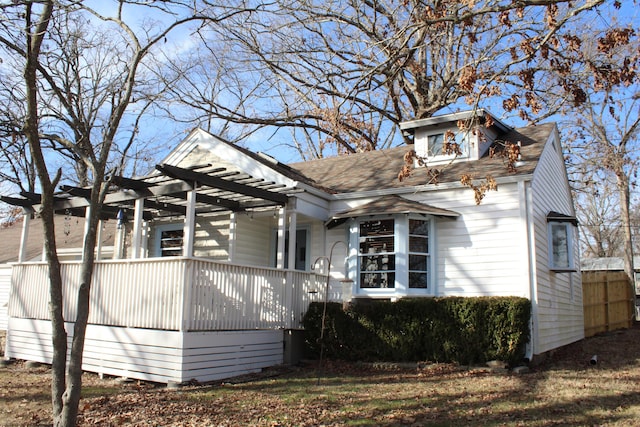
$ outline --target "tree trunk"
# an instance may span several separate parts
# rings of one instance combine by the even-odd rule
[[[34,24],[32,20],[32,4],[26,5],[24,14],[26,23],[27,35],[27,52],[24,71],[26,107],[27,111],[25,120],[24,129],[42,190],[41,211],[45,244],[45,253],[48,265],[50,300],[50,313],[52,325],[52,343],[53,347],[52,364],[52,400],[54,424],[59,425],[58,421],[63,409],[63,403],[62,396],[64,392],[66,381],[65,377],[67,345],[67,335],[64,327],[63,308],[62,281],[59,261],[56,248],[53,203],[53,195],[60,173],[52,180],[49,173],[43,153],[39,133],[38,86],[38,76],[37,72],[41,48],[53,11],[53,3],[49,1],[44,1],[42,7],[38,21]]]
[[[58,426],[75,426],[77,418],[82,386],[82,369],[83,353],[90,308],[90,295],[95,257],[94,249],[96,245],[100,214],[102,207],[100,200],[100,184],[103,180],[100,174],[94,183],[92,190],[91,205],[89,215],[85,218],[88,222],[87,233],[84,239],[82,265],[80,275],[80,286],[78,292],[77,309],[68,368],[67,385],[63,398],[63,409]]]
[[[635,282],[634,259],[632,239],[632,231],[630,213],[630,198],[629,181],[627,176],[624,171],[616,170],[617,185],[620,199],[620,210],[621,218],[624,234],[624,250],[623,254],[624,268],[625,272],[629,278],[632,289],[633,301],[632,313],[635,315],[635,301],[636,289]]]

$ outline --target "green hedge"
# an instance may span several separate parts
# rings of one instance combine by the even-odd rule
[[[480,297],[476,298],[449,297],[445,298],[417,298],[401,299],[396,302],[374,300],[353,304],[344,311],[340,303],[327,303],[323,341],[325,358],[353,361],[388,361],[403,362],[412,361],[455,362],[466,365],[486,362],[490,360],[502,360],[513,365],[522,361],[525,354],[525,346],[529,338],[529,324],[531,305],[528,299],[512,297]],[[307,358],[319,357],[323,303],[312,303],[303,320]]]

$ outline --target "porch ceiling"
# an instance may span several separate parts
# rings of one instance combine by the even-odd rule
[[[283,205],[287,202],[289,195],[297,190],[245,174],[208,164],[193,167],[188,169],[164,164],[157,165],[154,173],[138,179],[116,176],[110,177],[111,187],[104,204],[102,219],[116,219],[119,211],[130,217],[133,213],[135,201],[144,198],[144,208],[143,217],[147,220],[160,217],[185,215],[187,208],[187,193],[196,188],[196,215],[212,215],[230,212],[265,210]],[[90,189],[70,186],[60,186],[62,193],[56,194],[54,205],[56,213],[78,216],[85,216],[85,208],[89,205]],[[0,196],[0,200],[10,204],[37,211],[41,201],[41,195],[32,193],[21,193],[22,198]]]

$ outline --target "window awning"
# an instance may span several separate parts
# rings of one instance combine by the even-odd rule
[[[449,210],[410,200],[400,196],[394,195],[389,196],[385,196],[364,205],[335,214],[326,224],[327,228],[331,229],[345,222],[351,218],[363,217],[377,215],[409,214],[430,215],[454,219],[461,215],[459,213]]]
[[[568,222],[574,225],[574,226],[578,226],[578,222],[575,216],[566,215],[555,211],[551,211],[546,215],[547,222]]]

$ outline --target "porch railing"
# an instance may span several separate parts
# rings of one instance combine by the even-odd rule
[[[94,324],[156,329],[190,331],[298,328],[310,302],[321,299],[326,277],[304,272],[236,265],[192,258],[177,257],[133,260],[98,261],[95,265],[92,284],[89,323]],[[49,291],[48,268],[46,263],[25,263],[13,265],[11,294],[9,304],[9,316],[18,318],[49,319]],[[64,306],[63,314],[66,321],[73,322],[76,317],[76,306],[81,263],[77,262],[63,262],[62,267]]]

